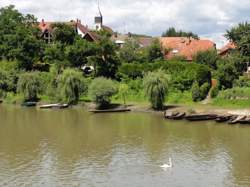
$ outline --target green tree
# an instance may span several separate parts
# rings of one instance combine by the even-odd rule
[[[69,104],[77,104],[78,101],[81,94],[83,94],[86,90],[87,87],[83,79],[82,73],[73,69],[65,69],[61,75],[59,76],[58,83],[58,88],[61,95],[61,97],[62,101],[66,102]]]
[[[77,38],[73,44],[66,47],[65,52],[65,56],[66,56],[68,60],[70,65],[73,67],[79,67],[83,65],[88,63],[88,58],[92,56],[96,55],[96,45],[83,39],[79,37],[77,37]]]
[[[227,39],[228,39],[236,44],[238,50],[240,51],[241,55],[250,57],[250,23],[246,22],[244,23],[240,23],[236,26],[227,31],[226,35],[225,35]]]
[[[147,57],[148,62],[151,62],[157,60],[162,60],[163,58],[163,54],[161,48],[160,41],[158,39],[154,39],[153,43],[146,49]]]
[[[97,104],[98,108],[103,108],[107,107],[110,103],[111,101],[111,97],[116,94],[118,90],[116,85],[111,79],[107,79],[103,77],[100,77],[93,80],[89,87],[89,95],[93,101]]]
[[[42,91],[41,89],[42,87],[39,75],[37,72],[31,72],[27,73],[24,73],[20,75],[17,85],[17,89],[18,93],[19,93],[23,94],[24,98],[24,101],[37,101],[38,99],[38,94]]]
[[[163,37],[191,37],[197,39],[199,39],[198,35],[191,32],[187,32],[180,30],[179,31],[174,28],[175,27],[170,27],[170,28],[166,30],[167,31],[163,33],[162,36]]]
[[[139,43],[138,42],[135,38],[130,38],[126,39],[124,46],[119,50],[119,57],[122,62],[127,63],[131,63],[138,60],[138,51],[140,47]]]
[[[153,109],[159,110],[163,109],[164,101],[165,101],[165,97],[167,93],[168,89],[168,76],[161,70],[160,70],[156,72],[150,72],[147,74],[146,75],[143,80],[143,84],[145,89],[145,95],[148,97]]]
[[[224,89],[232,88],[234,80],[236,80],[238,77],[238,73],[235,67],[231,61],[229,60],[231,59],[221,59],[218,64],[218,68],[217,73],[218,80],[221,88]]]
[[[214,69],[214,71],[217,67],[217,61],[219,57],[218,58],[217,51],[215,50],[208,50],[206,51],[201,51],[197,53],[194,57],[194,61],[199,64],[203,64],[206,65],[212,69]]]
[[[102,38],[98,43],[97,45],[98,49],[97,54],[95,60],[96,74],[97,76],[101,76],[109,78],[115,78],[120,62],[118,58],[116,53],[116,49],[117,49],[114,43],[108,38]]]
[[[74,40],[76,36],[77,35],[75,30],[74,29],[73,25],[69,25],[64,23],[56,23],[52,25],[53,33],[52,31],[54,41],[60,42],[65,45],[70,45],[74,43]]]
[[[23,15],[17,11],[13,5],[11,5],[0,9],[0,56],[2,59],[13,60],[18,60],[20,68],[28,70],[32,69],[33,63],[41,59],[42,52],[43,48],[43,41],[39,39],[39,31],[37,22],[33,15]]]
[[[65,50],[64,45],[59,42],[57,42],[51,45],[47,45],[44,52],[44,56],[43,60],[48,63],[51,64],[55,64],[57,67],[59,71],[60,71],[66,67],[69,66],[69,63],[67,59],[66,58]]]

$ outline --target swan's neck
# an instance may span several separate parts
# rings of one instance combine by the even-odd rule
[[[169,159],[169,166],[172,167],[172,161],[173,160]]]

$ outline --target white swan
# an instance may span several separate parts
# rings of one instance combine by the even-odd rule
[[[173,159],[169,158],[169,164],[164,164],[160,166],[162,169],[166,170],[168,168],[172,168],[173,167],[172,160]]]

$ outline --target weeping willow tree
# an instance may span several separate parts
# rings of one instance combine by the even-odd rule
[[[145,91],[145,95],[148,97],[153,109],[158,110],[159,110],[163,109],[164,101],[165,101],[165,97],[167,93],[168,89],[168,75],[167,75],[161,70],[156,71],[158,72],[150,72],[144,76],[143,83]]]
[[[73,69],[66,69],[59,77],[58,84],[58,88],[60,96],[62,101],[67,103],[70,104],[77,104],[79,99],[80,95],[86,91],[86,85],[81,72],[77,71]]]
[[[24,97],[24,101],[37,101],[38,99],[38,94],[41,92],[42,84],[40,80],[39,73],[37,72],[31,72],[27,73],[21,74],[18,80],[17,87],[17,92],[23,95]]]

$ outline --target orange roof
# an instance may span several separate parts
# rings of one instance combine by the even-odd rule
[[[175,56],[182,56],[186,58],[186,60],[192,61],[195,54],[200,51],[205,51],[211,49],[215,49],[216,47],[215,43],[209,40],[204,40],[196,39],[185,37],[161,37],[160,40],[161,44],[164,49],[169,49],[165,55],[167,59],[170,59],[174,57]]]
[[[236,45],[232,42],[228,42],[230,43],[227,43],[224,47],[219,50],[219,54],[221,55],[225,55],[229,50],[236,49]]]

